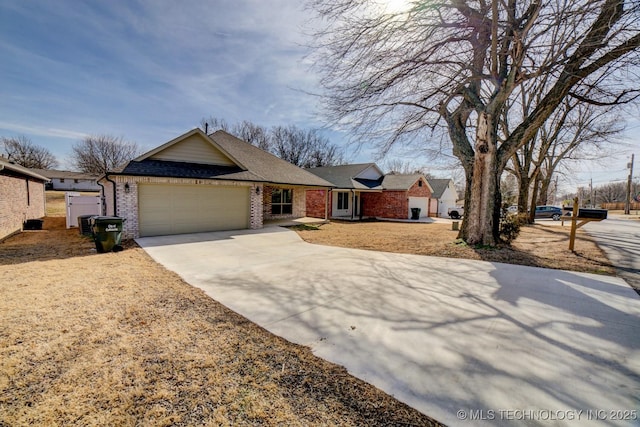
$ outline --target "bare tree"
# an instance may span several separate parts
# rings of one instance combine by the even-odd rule
[[[46,169],[51,169],[57,167],[59,163],[51,152],[45,148],[33,144],[31,140],[25,136],[21,135],[19,136],[10,138],[4,137],[0,138],[4,148],[4,152],[7,159],[27,168]]]
[[[333,144],[316,129],[304,130],[294,125],[284,126],[275,126],[269,129],[245,120],[229,127],[226,121],[212,116],[208,119],[201,120],[201,128],[213,130],[222,129],[243,140],[259,148],[269,152],[300,167],[328,166],[343,163],[343,154],[339,147]]]
[[[546,205],[554,174],[569,161],[595,159],[603,155],[608,144],[613,143],[613,138],[624,130],[624,124],[616,118],[617,110],[612,106],[602,107],[582,102],[574,98],[566,98],[552,115],[538,130],[533,138],[518,149],[505,169],[517,176],[519,183],[518,204],[520,212],[525,212],[528,207],[530,223],[534,221],[535,205]]]
[[[627,190],[625,182],[620,181],[597,186],[594,190],[597,196],[596,199],[596,203],[614,203],[618,202],[621,203],[625,201],[626,197],[626,190]]]
[[[97,135],[86,137],[78,143],[74,144],[71,161],[75,168],[85,173],[102,174],[113,170],[140,155],[141,151],[136,143],[126,141],[121,137],[117,137],[109,135]]]
[[[399,159],[393,159],[385,162],[383,166],[388,172],[388,174],[409,174],[418,173],[422,174],[429,179],[435,177],[424,167],[420,167],[416,166],[410,161],[403,161]]]
[[[204,132],[209,133],[219,130],[223,130],[229,132],[230,128],[226,120],[212,116],[208,117],[210,118],[205,118],[201,119],[200,123],[200,127]]]
[[[245,120],[233,126],[231,133],[242,140],[251,144],[265,151],[269,151],[271,147],[269,136],[269,131],[264,127]]]
[[[289,162],[301,167],[307,167],[330,166],[341,162],[342,158],[336,146],[332,144],[315,130],[308,130],[306,131],[295,126],[291,125],[286,127],[282,126],[273,127],[270,132],[271,146],[272,153]]]
[[[420,141],[430,132],[442,129],[449,134],[454,155],[460,159],[466,175],[465,219],[459,235],[471,244],[494,244],[499,241],[500,177],[507,163],[517,150],[530,139],[568,96],[599,105],[632,102],[638,95],[636,69],[640,39],[640,3],[636,0],[546,1],[534,0],[476,1],[454,0],[438,3],[413,1],[407,10],[389,14],[360,0],[308,0],[327,25],[316,34],[318,42],[316,65],[321,72],[327,106],[334,122],[349,124],[361,139],[376,142],[384,150],[399,141]],[[538,102],[522,117],[507,114],[523,91],[533,87],[541,91]],[[499,132],[499,125],[506,115],[513,121],[506,135]],[[548,84],[533,84],[541,79],[546,79]]]

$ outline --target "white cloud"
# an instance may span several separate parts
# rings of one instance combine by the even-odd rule
[[[0,129],[3,129],[18,133],[34,135],[55,138],[61,138],[77,140],[82,139],[89,135],[83,132],[67,129],[52,128],[46,127],[41,127],[16,123],[6,122],[0,121]]]

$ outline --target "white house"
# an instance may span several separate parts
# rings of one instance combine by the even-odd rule
[[[437,212],[437,217],[448,217],[448,208],[455,207],[458,199],[457,193],[453,179],[427,179],[433,189],[431,201],[430,212]]]
[[[47,185],[47,189],[51,190],[68,191],[100,191],[100,187],[97,182],[99,176],[80,172],[39,169],[31,169],[35,172],[50,179],[50,181]]]

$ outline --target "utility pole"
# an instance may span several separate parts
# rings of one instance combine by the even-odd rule
[[[627,186],[625,206],[624,214],[626,215],[630,215],[631,195],[631,191],[633,171],[634,155],[633,153],[631,156],[631,161],[628,165],[629,171]]]

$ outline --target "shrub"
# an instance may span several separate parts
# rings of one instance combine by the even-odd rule
[[[517,237],[520,231],[521,227],[527,223],[527,214],[510,214],[503,211],[500,220],[500,237],[503,242],[509,244],[513,242]]]

